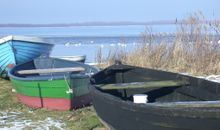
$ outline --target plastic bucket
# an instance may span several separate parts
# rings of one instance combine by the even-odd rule
[[[136,103],[147,103],[148,101],[147,97],[148,99],[148,95],[144,94],[134,94],[133,97],[133,102]]]

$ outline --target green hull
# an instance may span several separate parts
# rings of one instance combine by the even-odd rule
[[[66,79],[62,79],[44,80],[37,80],[29,81],[31,80],[24,81],[26,80],[19,80],[11,78],[12,83],[17,93],[27,96],[39,97],[46,98],[62,98],[71,99],[78,96],[84,95],[89,93],[88,86],[89,78],[87,77],[83,77],[81,78],[77,78],[65,80]]]

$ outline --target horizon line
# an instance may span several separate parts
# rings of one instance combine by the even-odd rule
[[[130,26],[141,25],[145,26],[150,25],[164,25],[181,24],[193,24],[190,21],[186,20],[180,20],[174,19],[176,20],[163,20],[155,21],[137,22],[128,21],[110,22],[84,22],[66,23],[46,23],[48,24],[38,23],[40,24],[35,23],[31,24],[33,23],[0,23],[0,27],[66,27],[83,26]],[[220,20],[207,20],[205,21],[199,21],[199,23],[210,24],[214,22],[220,23]]]

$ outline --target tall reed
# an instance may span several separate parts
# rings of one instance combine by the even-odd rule
[[[128,53],[122,50],[114,51],[110,51],[108,57],[100,57],[101,53],[98,54],[97,57],[99,63],[103,62],[107,62],[109,65],[114,63],[114,60],[121,60],[123,63],[138,66],[159,69],[167,70],[177,72],[185,72],[189,73],[202,75],[213,74],[220,74],[220,27],[218,21],[208,22],[210,23],[205,22],[204,23],[205,19],[201,13],[195,13],[185,20],[184,24],[176,25],[177,29],[174,40],[170,43],[166,42],[165,40],[157,44],[151,28],[147,28],[146,31],[141,34],[142,39],[142,43],[137,46],[133,51]]]

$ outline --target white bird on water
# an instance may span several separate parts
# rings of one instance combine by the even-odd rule
[[[116,45],[112,43],[111,45],[110,43],[110,46],[114,46]]]
[[[63,44],[68,47],[69,45],[70,47],[70,42],[66,42],[68,43]]]

